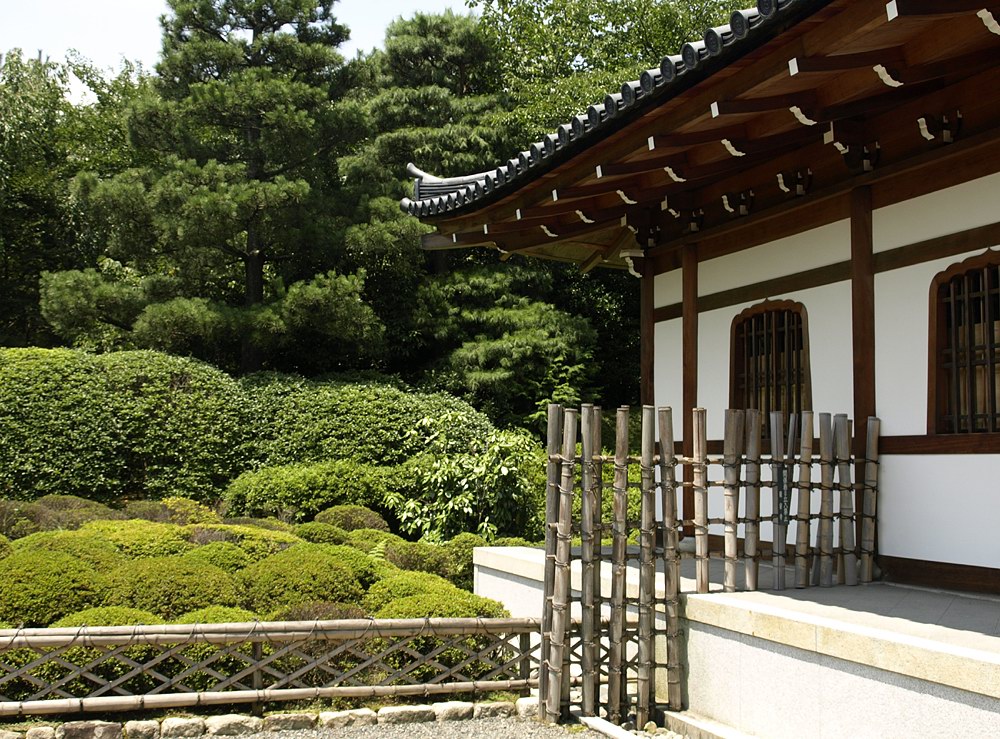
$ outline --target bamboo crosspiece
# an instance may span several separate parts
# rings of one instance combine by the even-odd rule
[[[795,588],[809,587],[809,559],[812,473],[812,456],[814,436],[813,413],[805,410],[801,415],[800,459],[796,516],[795,577]]]
[[[581,662],[583,682],[582,687],[582,706],[585,714],[594,716],[596,684],[595,674],[596,662],[594,575],[594,520],[593,427],[593,406],[585,403],[581,409],[581,527],[581,597],[582,631]]]
[[[745,557],[745,577],[747,589],[753,591],[758,590],[760,526],[760,458],[761,436],[761,412],[756,409],[747,409],[746,414],[746,437],[747,441],[746,462],[746,499],[745,506],[746,516],[744,553]]]
[[[616,438],[613,487],[612,558],[612,584],[611,601],[608,699],[609,703],[609,715],[612,722],[619,723],[622,719],[622,703],[625,684],[623,672],[624,603],[626,580],[627,504],[628,465],[628,430],[629,408],[624,406],[618,409],[616,417]]]
[[[707,593],[709,589],[708,506],[707,469],[707,443],[706,412],[704,408],[697,408],[693,410],[694,456],[694,519],[696,554],[696,587],[698,593]]]
[[[862,505],[861,577],[862,582],[869,583],[873,579],[877,499],[879,454],[878,445],[880,422],[878,418],[869,417],[867,427],[866,454],[864,469],[864,483]]]
[[[850,435],[847,416],[843,414],[837,414],[834,422],[835,452],[837,471],[837,486],[840,492],[839,509],[840,514],[839,525],[839,538],[842,560],[842,570],[841,579],[848,585],[858,585],[857,556],[855,549],[854,496],[852,474],[852,467],[850,449]]]

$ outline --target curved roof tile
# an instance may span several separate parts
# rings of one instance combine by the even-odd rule
[[[808,0],[757,0],[757,7],[733,12],[729,24],[708,29],[704,38],[684,44],[679,54],[664,56],[658,69],[650,69],[642,73],[639,80],[623,83],[620,92],[608,94],[603,101],[589,106],[586,113],[578,115],[541,140],[494,170],[457,177],[441,178],[422,171],[412,164],[407,165],[409,174],[415,178],[413,199],[403,198],[399,204],[403,211],[416,216],[439,215],[461,208],[488,196],[495,196],[509,189],[516,189],[523,177],[541,172],[543,165],[555,163],[556,154],[579,148],[581,141],[598,138],[603,132],[610,132],[609,121],[623,117],[623,113],[637,111],[669,96],[671,87],[682,77],[703,66],[704,60],[721,55],[725,49],[762,34],[756,30],[786,12],[790,7],[807,5]]]

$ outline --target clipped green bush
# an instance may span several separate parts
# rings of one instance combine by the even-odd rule
[[[194,360],[148,351],[117,352],[93,356],[80,351],[36,349],[0,349],[0,496],[30,500],[51,493],[75,494],[106,503],[129,499],[179,495],[202,501],[216,497],[228,481],[254,462],[253,427],[242,387],[219,370]]]
[[[381,549],[383,558],[388,546],[394,544],[405,544],[406,540],[397,535],[377,529],[357,529],[348,532],[345,543],[367,553],[372,553],[376,548]]]
[[[366,594],[364,600],[364,606],[368,614],[378,613],[390,603],[403,598],[426,593],[454,593],[457,589],[451,582],[437,575],[416,571],[400,571],[392,575],[388,575],[372,585]]]
[[[0,534],[12,539],[16,539],[38,531],[38,527],[30,517],[28,510],[32,504],[24,501],[12,500],[0,497]]]
[[[375,561],[372,557],[354,547],[346,545],[323,544],[319,545],[311,544],[302,544],[292,548],[295,550],[317,546],[321,548],[324,553],[334,556],[338,561],[348,566],[357,578],[363,588],[367,590],[379,577]]]
[[[514,546],[535,547],[544,547],[544,541],[540,542],[533,542],[521,537],[498,537],[488,544],[489,546],[498,547],[510,547]]]
[[[263,446],[268,465],[350,458],[370,464],[389,466],[398,464],[423,450],[428,442],[428,431],[419,423],[424,419],[450,414],[455,420],[453,438],[456,447],[468,448],[493,429],[489,419],[465,402],[445,393],[412,392],[384,383],[308,382],[294,383],[285,378],[277,378],[279,388],[269,395],[272,400],[271,414],[267,419],[270,438]],[[255,392],[267,392],[268,378],[251,379]]]
[[[243,608],[222,606],[210,606],[185,613],[174,619],[171,623],[182,624],[204,624],[227,623],[238,623],[251,622],[259,620],[257,614]]]
[[[463,533],[456,536],[442,545],[448,560],[448,579],[457,586],[472,592],[474,571],[473,558],[474,547],[487,546],[487,542],[483,537],[470,533]]]
[[[220,568],[181,557],[161,557],[144,559],[128,563],[111,572],[107,578],[104,600],[106,605],[120,605],[141,608],[152,612],[166,619],[172,619],[189,611],[214,605],[235,606],[239,599],[236,585],[232,577]]]
[[[193,544],[187,540],[185,529],[174,524],[153,522],[138,519],[119,521],[97,521],[86,524],[80,528],[80,533],[110,542],[125,558],[134,559],[179,555],[192,548]]]
[[[256,562],[303,541],[292,533],[257,526],[222,524],[195,524],[184,527],[183,531],[189,542],[196,545],[202,545],[218,541],[230,542],[240,547],[252,561]]]
[[[298,547],[280,552],[258,562],[240,572],[237,577],[243,593],[244,605],[255,612],[268,613],[281,607],[322,600],[358,604],[363,596],[362,586],[349,565],[343,562],[320,546],[303,544]]]
[[[25,507],[24,512],[33,522],[38,530],[75,529],[91,521],[102,520],[111,520],[122,518],[120,513],[101,503],[74,495],[49,494],[39,498]]]
[[[85,609],[68,615],[51,624],[52,628],[61,627],[137,625],[154,625],[165,624],[164,620],[152,612],[135,608],[119,606],[102,606]]]
[[[0,619],[11,623],[29,626],[45,626],[66,615],[97,604],[102,596],[102,580],[94,569],[74,556],[61,552],[26,551],[14,553],[0,561]]]
[[[219,568],[230,574],[234,574],[253,562],[244,550],[235,544],[225,541],[215,541],[198,547],[182,554],[183,559],[208,564]]]
[[[334,525],[348,531],[359,529],[374,529],[388,532],[390,528],[384,518],[375,511],[360,505],[336,505],[322,511],[315,516],[315,521]]]
[[[15,541],[14,550],[21,552],[59,552],[68,554],[92,567],[99,572],[109,571],[121,564],[124,558],[112,542],[81,531],[45,531],[29,535]]]
[[[331,544],[342,544],[347,540],[348,532],[344,529],[332,524],[315,521],[296,525],[293,530],[294,534],[306,541],[314,543]]]
[[[385,559],[400,568],[407,570],[417,570],[437,574],[446,578],[451,574],[451,562],[448,554],[443,547],[423,541],[413,542],[405,541],[391,542],[386,545],[384,555]]]
[[[13,549],[10,541],[7,537],[0,533],[0,558],[5,557],[12,553]]]
[[[226,509],[231,513],[249,516],[264,516],[273,515],[299,521],[312,519],[318,512],[338,504],[357,504],[372,507],[382,507],[394,474],[393,469],[373,466],[348,459],[301,463],[267,467],[251,472],[244,473],[230,483],[224,495]]]
[[[227,517],[223,519],[223,523],[228,525],[249,526],[253,526],[270,530],[286,532],[292,532],[294,525],[290,523],[271,517],[266,518],[246,517]]]
[[[189,498],[177,496],[171,496],[162,499],[161,503],[168,512],[169,522],[181,525],[200,523],[222,523],[221,517],[209,507]]]
[[[365,618],[366,614],[365,609],[357,605],[326,601],[312,601],[304,603],[282,607],[267,615],[267,621],[318,621]]]
[[[126,519],[141,519],[154,522],[170,522],[170,512],[162,502],[150,500],[137,500],[128,502],[121,511],[122,517]]]

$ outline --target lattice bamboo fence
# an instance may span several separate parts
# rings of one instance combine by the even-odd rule
[[[0,716],[124,710],[346,697],[416,696],[497,691],[526,691],[538,684],[540,620],[525,618],[489,619],[430,618],[426,619],[248,623],[0,630]]]
[[[682,709],[678,608],[681,589],[680,560],[695,559],[695,593],[710,592],[710,559],[723,559],[721,591],[734,592],[741,563],[746,590],[758,590],[761,558],[769,551],[773,590],[785,589],[789,560],[793,566],[791,578],[796,588],[872,581],[878,478],[878,418],[868,418],[865,457],[854,457],[850,452],[851,426],[846,415],[770,413],[770,453],[763,453],[761,412],[726,410],[722,456],[709,456],[705,409],[693,410],[693,455],[676,454],[671,408],[642,407],[640,455],[629,455],[629,408],[617,409],[615,455],[603,454],[601,409],[587,404],[579,411],[551,404],[548,419],[548,481],[540,713],[553,723],[568,712],[570,698],[565,676],[572,673],[581,675],[580,708],[590,716],[602,710],[618,724],[633,705],[637,725],[641,726],[652,716],[655,670],[666,670],[668,706]],[[582,651],[574,663],[566,646],[566,630],[572,607],[580,608]],[[690,519],[679,515],[678,495],[687,490],[694,496]],[[709,493],[721,491],[723,516],[709,517]],[[638,566],[638,588],[633,596],[627,587],[629,564]],[[712,550],[709,526],[722,526],[721,543]],[[580,583],[577,595],[571,587],[571,567],[578,562]],[[612,516],[607,521],[603,513],[605,493],[612,495]],[[629,499],[638,496],[638,518],[628,517]],[[679,546],[685,531],[694,538],[693,552]],[[761,491],[770,492],[770,513],[762,514]],[[610,575],[610,601],[602,591],[602,572]],[[772,542],[761,541],[761,525],[771,524]],[[794,544],[788,545],[789,523],[796,523]],[[635,628],[626,621],[630,613],[638,614]],[[631,534],[638,533],[638,547],[628,545]],[[710,479],[710,472],[721,467],[721,479]],[[662,573],[662,588],[656,588],[656,569]],[[604,472],[609,465],[613,474],[609,485]],[[601,610],[610,612],[604,629]],[[574,535],[579,536],[579,548],[572,547]]]

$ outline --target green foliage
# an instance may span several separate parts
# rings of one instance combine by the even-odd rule
[[[287,531],[248,525],[216,524],[195,524],[184,527],[184,533],[188,541],[197,545],[202,545],[217,541],[230,542],[241,548],[249,557],[251,561],[256,562],[300,542],[299,538]]]
[[[97,521],[86,524],[80,529],[80,533],[110,542],[126,559],[158,558],[182,554],[193,547],[185,536],[185,529],[177,525],[138,520],[126,521]]]
[[[107,540],[84,531],[44,531],[29,535],[15,541],[14,549],[19,552],[59,552],[70,555],[100,572],[106,572],[121,564],[124,559],[114,544]]]
[[[309,602],[281,607],[268,615],[267,620],[274,621],[319,621],[326,620],[359,619],[364,618],[366,614],[364,609],[357,605],[325,601],[311,601]]]
[[[389,526],[379,514],[372,510],[359,505],[337,505],[324,510],[314,516],[316,522],[331,524],[347,531],[352,531],[358,529],[374,529],[382,531],[389,531]]]
[[[359,603],[363,594],[362,587],[350,566],[317,545],[302,545],[273,555],[245,569],[237,576],[244,593],[244,605],[257,612],[268,613],[280,607],[321,600],[348,603]]]
[[[76,529],[85,523],[96,520],[107,520],[119,518],[119,514],[103,504],[74,495],[65,495],[47,494],[25,507],[24,511],[38,529],[44,531],[58,529]]]
[[[388,576],[373,584],[365,596],[364,605],[368,615],[377,613],[394,601],[415,595],[430,593],[438,593],[442,595],[452,594],[456,593],[456,587],[450,582],[441,576],[430,573],[413,571],[402,571],[396,574]]]
[[[240,387],[226,375],[198,362],[147,352],[126,352],[97,356],[63,350],[0,350],[0,491],[7,497],[29,499],[52,493],[82,495],[102,503],[125,499],[179,495],[204,500],[216,496],[223,485],[248,463],[250,427],[242,409]]]
[[[319,547],[323,553],[333,556],[340,562],[348,566],[366,591],[379,577],[374,560],[367,554],[354,547],[347,545],[327,544],[317,545],[308,543],[295,546],[292,551],[297,551]]]
[[[418,570],[448,577],[450,573],[450,560],[446,551],[439,545],[423,541],[412,542],[402,540],[387,542],[384,549],[384,559],[404,570]]]
[[[369,554],[374,554],[376,550],[381,550],[381,556],[385,557],[385,549],[392,544],[406,544],[405,540],[397,535],[378,529],[356,529],[349,532],[345,543]]]
[[[314,521],[295,525],[293,533],[300,538],[308,542],[320,544],[342,544],[346,542],[347,538],[347,531],[341,527],[331,524]]]
[[[95,626],[146,625],[156,625],[166,623],[163,619],[149,611],[135,608],[119,606],[103,606],[85,609],[68,615],[51,624],[53,628],[64,627]]]
[[[10,541],[7,537],[0,533],[0,559],[7,556],[12,553],[13,549]]]
[[[0,534],[13,539],[19,538],[39,530],[29,515],[30,509],[32,504],[21,501],[0,498]]]
[[[172,623],[181,624],[200,624],[252,622],[259,620],[256,614],[248,610],[236,607],[218,606],[209,606],[185,613],[173,619]]]
[[[245,551],[237,545],[227,541],[215,541],[195,548],[185,553],[182,557],[188,560],[212,565],[230,574],[234,574],[248,566],[252,561]]]
[[[25,626],[46,626],[65,615],[96,604],[102,596],[102,581],[93,568],[71,555],[61,552],[27,551],[17,552],[0,560],[0,619]]]
[[[459,587],[471,592],[473,588],[473,558],[474,548],[487,546],[488,542],[482,537],[471,533],[462,533],[442,544],[449,560],[450,580]]]
[[[189,498],[177,496],[165,497],[161,502],[168,512],[170,523],[182,525],[197,523],[221,523],[223,519],[209,507]]]
[[[235,606],[239,600],[237,589],[232,577],[220,568],[183,557],[160,557],[145,559],[129,563],[111,572],[107,579],[104,604],[136,607],[148,610],[168,620],[195,609],[216,605]]]
[[[293,464],[268,467],[244,473],[230,483],[224,497],[226,508],[231,513],[250,515],[275,515],[294,520],[305,520],[334,504],[343,503],[382,506],[393,471],[387,468],[381,468],[345,459],[314,463]]]

